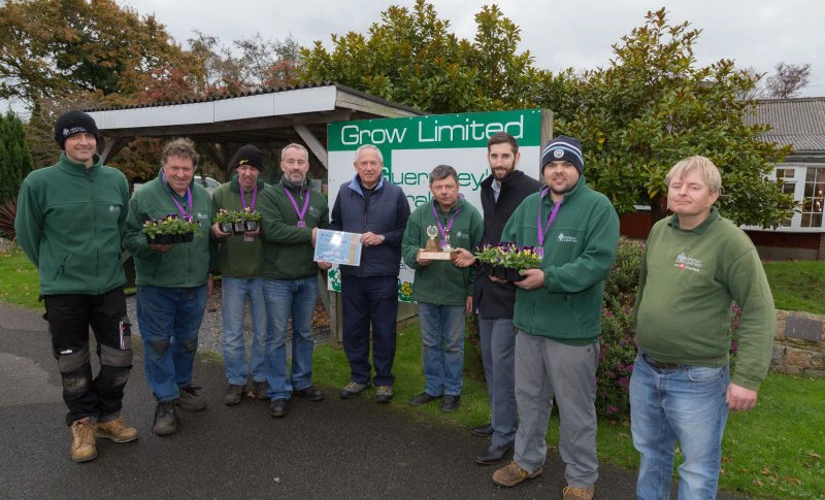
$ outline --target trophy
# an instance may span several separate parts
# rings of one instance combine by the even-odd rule
[[[439,232],[437,226],[431,225],[426,228],[426,233],[429,238],[424,248],[420,254],[420,259],[431,260],[452,260],[453,258],[451,253],[452,249],[449,240],[449,234],[445,234],[445,238],[440,245],[436,238],[437,238]]]

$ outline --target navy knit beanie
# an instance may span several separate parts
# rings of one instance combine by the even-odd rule
[[[93,134],[99,140],[99,131],[93,118],[84,112],[72,110],[63,114],[56,120],[54,131],[56,141],[61,149],[65,149],[64,145],[67,138],[76,134],[86,132]]]
[[[546,144],[542,150],[541,157],[541,170],[543,174],[545,166],[553,161],[567,161],[573,164],[581,175],[583,173],[584,163],[581,144],[579,140],[568,136],[560,135]]]
[[[248,144],[241,147],[237,152],[233,161],[234,169],[244,165],[252,166],[262,172],[263,172],[263,155],[260,149],[253,145]]]

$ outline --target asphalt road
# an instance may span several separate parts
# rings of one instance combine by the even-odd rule
[[[141,356],[136,356],[135,367],[125,392],[124,417],[142,433],[139,441],[121,445],[98,439],[98,459],[78,465],[69,460],[70,433],[65,424],[57,362],[51,357],[45,323],[36,313],[0,305],[0,499],[144,499],[167,498],[204,499],[507,499],[560,498],[564,485],[563,466],[556,452],[550,454],[542,476],[511,489],[498,488],[489,480],[494,468],[479,466],[471,459],[485,444],[463,427],[411,416],[397,410],[398,402],[380,406],[370,399],[340,400],[334,388],[326,388],[327,399],[319,403],[295,401],[286,419],[269,418],[265,402],[246,400],[237,407],[225,407],[221,402],[225,382],[222,364],[199,356],[196,366],[196,383],[201,384],[210,408],[200,413],[179,412],[182,422],[176,435],[162,438],[150,434],[155,405],[144,379]],[[609,466],[601,466],[596,497],[602,499],[633,499],[635,472]]]

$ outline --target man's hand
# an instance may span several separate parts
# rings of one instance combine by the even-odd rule
[[[544,271],[540,269],[527,269],[520,272],[526,278],[522,280],[514,283],[519,287],[525,290],[534,290],[543,287],[545,279]]]
[[[377,234],[370,232],[366,232],[368,233],[363,233],[360,240],[363,246],[374,246],[379,245],[383,243],[383,239]]]
[[[419,249],[416,255],[416,262],[420,265],[425,267],[431,264],[433,261],[429,259],[423,259],[419,256],[423,251],[423,249]]]
[[[323,271],[325,271],[329,270],[332,266],[332,264],[328,262],[322,261],[318,261],[317,264],[319,268]]]
[[[731,383],[728,385],[726,393],[726,401],[729,409],[733,411],[746,410],[752,409],[756,406],[757,396],[757,392]]]
[[[454,260],[454,264],[458,267],[465,268],[471,266],[476,260],[475,256],[470,252],[466,249],[462,248],[458,248],[453,252],[456,256]]]
[[[318,229],[317,227],[316,227],[312,229],[311,242],[312,247],[315,247],[317,239]]]
[[[151,249],[158,252],[166,252],[172,249],[173,245],[174,244],[149,244],[150,249]]]
[[[507,280],[502,279],[490,274],[489,276],[489,280],[492,282],[500,284],[503,284],[507,283]]]
[[[216,222],[211,227],[212,232],[214,236],[218,238],[222,238],[230,236],[233,233],[226,233],[220,230],[220,224]]]
[[[207,297],[209,298],[213,295],[214,287],[214,281],[213,276],[210,272],[208,275],[207,286]]]
[[[465,313],[470,316],[473,312],[473,297],[469,295],[466,299],[465,304]]]

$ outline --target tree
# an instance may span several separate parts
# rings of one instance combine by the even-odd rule
[[[31,108],[37,99],[55,97],[62,94],[81,91],[90,92],[100,91],[104,95],[116,94],[133,95],[139,91],[140,75],[158,69],[177,68],[187,73],[195,73],[191,55],[185,54],[153,16],[140,16],[131,8],[118,6],[114,0],[8,0],[0,6],[0,85],[0,98],[19,98]]]
[[[533,97],[541,93],[538,83],[546,80],[545,73],[533,67],[533,56],[528,52],[516,53],[521,31],[495,6],[484,7],[476,16],[477,32],[473,43],[449,33],[450,23],[438,17],[433,5],[423,0],[417,0],[411,11],[394,5],[381,14],[382,21],[371,26],[366,37],[360,33],[350,32],[344,35],[332,34],[333,50],[328,52],[319,40],[312,48],[302,50],[301,79],[306,82],[334,81],[380,97],[434,113],[489,110],[524,107],[534,102]]]
[[[706,67],[697,67],[692,48],[701,32],[689,28],[689,23],[672,25],[667,21],[665,9],[647,14],[645,23],[613,45],[614,57],[607,68],[597,68],[571,80],[571,99],[562,113],[556,113],[558,131],[581,137],[585,151],[587,180],[609,197],[620,213],[632,212],[637,204],[651,205],[654,222],[664,216],[665,175],[677,161],[691,155],[706,155],[719,167],[723,177],[724,192],[718,203],[720,211],[736,223],[775,227],[792,213],[793,201],[766,176],[791,150],[759,139],[768,127],[746,125],[742,119],[749,110],[749,103],[737,100],[737,93],[749,90],[755,85],[753,75],[735,70],[732,61],[723,59]]]
[[[775,66],[775,74],[767,78],[766,83],[766,87],[767,95],[772,98],[779,98],[784,99],[798,96],[799,91],[808,85],[811,67],[811,64],[806,64],[798,65],[781,62]]]
[[[32,169],[33,164],[26,140],[26,136],[23,124],[19,117],[10,111],[4,115],[0,115],[0,200],[4,201],[16,197],[23,181],[26,176]]]

